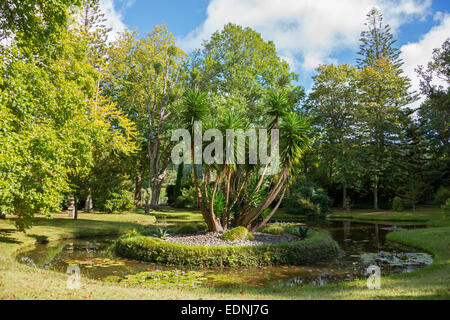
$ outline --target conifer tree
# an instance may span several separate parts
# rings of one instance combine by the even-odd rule
[[[389,187],[389,180],[395,176],[391,173],[397,169],[398,162],[400,141],[403,130],[412,111],[406,106],[416,99],[416,95],[409,92],[410,80],[402,74],[402,62],[399,56],[399,50],[394,47],[395,42],[389,26],[383,24],[383,18],[381,13],[378,9],[374,8],[368,13],[366,25],[368,30],[361,32],[361,38],[360,57],[358,61],[360,75],[358,84],[359,98],[363,111],[361,120],[363,125],[361,127],[365,129],[367,153],[369,154],[369,162],[368,166],[371,173],[374,198],[374,210],[379,208],[378,192],[381,186]]]

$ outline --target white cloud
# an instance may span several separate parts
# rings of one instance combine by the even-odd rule
[[[425,67],[432,57],[433,49],[441,47],[443,43],[450,35],[450,13],[437,12],[434,17],[435,20],[439,21],[439,24],[435,26],[427,33],[421,36],[418,42],[410,43],[404,45],[400,48],[401,52],[401,57],[404,62],[403,68],[406,75],[411,79],[412,89],[413,90],[419,91],[420,80],[415,70],[419,64]],[[420,106],[420,100],[411,106],[416,107]],[[446,85],[442,80],[442,85]]]
[[[182,48],[189,51],[199,46],[203,40],[207,40],[214,31],[221,29],[229,22],[251,27],[262,34],[264,40],[273,40],[281,57],[285,57],[292,67],[296,69],[300,66],[304,71],[311,71],[320,64],[334,62],[330,57],[332,53],[349,48],[353,50],[357,49],[360,32],[364,29],[365,16],[372,6],[376,6],[381,9],[384,14],[386,22],[390,24],[394,32],[401,25],[414,19],[422,19],[430,12],[431,0],[347,0],[342,1],[328,0],[211,0],[207,9],[207,18],[201,25],[191,32],[179,42]]]
[[[134,0],[120,0],[120,3],[122,3],[122,6],[120,10],[117,9],[114,3],[114,0],[100,0],[99,4],[100,6],[100,10],[104,13],[107,20],[105,23],[107,27],[113,28],[112,29],[108,39],[113,40],[117,37],[117,33],[123,32],[127,30],[127,28],[123,21],[123,12],[134,4]]]

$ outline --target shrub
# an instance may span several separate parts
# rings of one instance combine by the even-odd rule
[[[311,217],[318,217],[316,216],[324,217],[330,210],[333,200],[329,197],[324,189],[310,182],[297,182],[291,187],[289,196],[283,200],[283,206],[288,213],[299,214],[305,215]]]
[[[164,241],[160,239],[142,236],[123,236],[116,241],[113,248],[118,255],[131,259],[173,265],[182,265],[208,267],[224,267],[247,266],[276,265],[297,265],[316,262],[335,257],[339,252],[339,247],[335,241],[325,232],[311,231],[308,239],[302,241],[281,243],[271,245],[259,246],[197,246],[173,243]]]
[[[173,205],[176,201],[175,194],[175,185],[168,185],[166,188],[167,202],[169,205]]]
[[[122,190],[122,191],[116,193],[116,192],[111,193],[111,194],[110,198],[106,200],[104,207],[105,211],[109,213],[114,213],[131,210],[134,206],[133,201],[134,203],[134,200],[132,192],[126,190]]]
[[[309,228],[308,227],[300,226],[299,227],[297,231],[297,234],[302,240],[307,238],[309,230]]]
[[[445,203],[445,204],[441,206],[442,212],[445,214],[450,214],[450,198],[448,198]]]
[[[400,197],[396,196],[397,197],[394,197],[392,204],[392,209],[395,211],[400,212],[404,210],[402,199]]]
[[[198,227],[194,224],[183,224],[176,229],[176,233],[183,234],[193,234],[198,232],[199,231]]]
[[[188,188],[184,188],[181,190],[181,194],[177,199],[176,203],[176,207],[199,208],[198,207],[196,190],[194,186],[192,186]]]
[[[446,188],[441,186],[437,191],[435,195],[435,204],[437,205],[441,205],[445,204],[448,198],[450,198],[450,189]]]
[[[222,236],[221,236],[223,240],[234,241],[239,241],[250,240],[248,235],[250,235],[248,231],[245,227],[241,226],[232,229],[223,233]]]
[[[263,228],[260,231],[260,232],[265,233],[277,235],[283,235],[285,232],[284,228],[281,226],[277,224],[273,224],[271,225],[267,225]]]

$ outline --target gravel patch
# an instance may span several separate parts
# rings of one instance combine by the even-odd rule
[[[300,240],[297,236],[291,235],[275,235],[263,233],[253,233],[254,239],[253,241],[245,240],[247,241],[233,241],[223,240],[221,237],[221,233],[217,232],[210,232],[206,233],[190,235],[172,235],[165,240],[171,242],[190,245],[213,246],[256,246],[272,244],[284,242],[292,242]]]

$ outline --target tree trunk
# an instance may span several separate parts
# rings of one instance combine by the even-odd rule
[[[252,227],[248,228],[250,232],[255,232],[261,228],[271,219],[274,214],[278,209],[284,197],[287,187],[285,187],[277,203],[268,216],[264,218],[261,222]]]
[[[151,196],[150,207],[154,210],[158,210],[159,208],[159,201],[161,190],[162,185],[162,181],[153,181],[155,182],[151,183]]]
[[[201,212],[209,231],[217,232],[219,231],[223,231],[222,227],[219,220],[215,217],[214,213],[210,212],[207,207],[207,203],[205,204],[200,188],[197,171],[197,167],[194,160],[195,148],[194,139],[191,139],[191,149],[192,165],[194,182],[197,195],[198,203]],[[194,130],[190,133],[194,136]]]
[[[346,209],[347,197],[347,186],[345,182],[343,184],[343,196],[342,201],[343,209]]]
[[[378,204],[378,176],[376,173],[375,177],[374,192],[374,209],[377,210],[379,209]]]
[[[145,203],[144,210],[145,208],[145,213],[148,214],[150,213],[150,203],[148,198],[145,199]]]
[[[177,176],[175,185],[174,190],[174,199],[176,202],[176,200],[181,194],[181,188],[183,176],[184,168],[184,162],[183,162],[179,164],[177,170]]]
[[[93,209],[93,204],[91,192],[91,188],[89,187],[88,191],[88,195],[85,202],[85,212],[88,213]]]
[[[288,169],[284,168],[280,176],[278,181],[275,186],[268,194],[266,198],[263,203],[262,203],[256,208],[246,213],[239,216],[236,222],[237,226],[243,226],[249,228],[251,225],[262,213],[277,197],[279,193],[282,189],[284,184],[287,179]]]
[[[73,214],[74,220],[77,220],[78,216],[77,202],[77,198],[75,193],[73,197],[74,201],[74,216]]]
[[[145,168],[141,160],[142,159],[139,159],[137,165],[136,177],[135,186],[135,192],[134,196],[135,204],[138,208],[142,206],[142,192],[143,180],[144,168]]]

